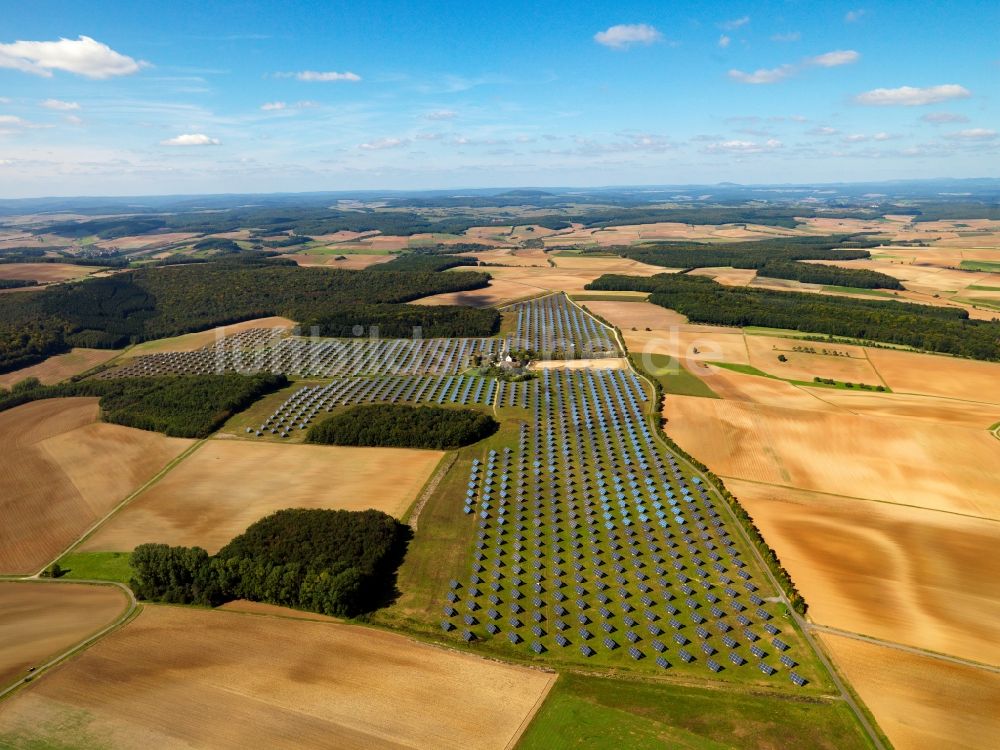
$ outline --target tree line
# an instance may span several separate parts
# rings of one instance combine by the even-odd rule
[[[411,534],[409,527],[378,510],[355,511],[312,509],[285,509],[259,520],[212,557],[199,547],[172,547],[162,544],[142,544],[133,551],[130,562],[135,574],[130,583],[138,598],[151,601],[216,606],[230,600],[245,599],[301,609],[333,616],[354,616],[385,603],[395,594],[395,572],[402,559]]]
[[[682,313],[693,322],[738,326],[764,326],[911,346],[919,349],[990,361],[1000,360],[1000,320],[984,321],[969,319],[967,310],[959,308],[929,306],[888,300],[863,300],[846,297],[723,286],[707,278],[678,274],[662,274],[650,277],[605,275],[587,285],[587,289],[617,291],[645,291],[651,293],[650,302]]]
[[[307,433],[306,443],[360,446],[382,446],[450,450],[477,442],[495,433],[500,425],[490,416],[480,411],[432,406],[412,406],[396,404],[376,404],[355,406],[335,414],[312,426]]]

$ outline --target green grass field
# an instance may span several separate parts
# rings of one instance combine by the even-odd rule
[[[59,560],[59,564],[66,572],[63,577],[67,579],[84,579],[116,581],[126,583],[132,578],[133,571],[129,563],[130,554],[125,552],[83,552],[67,554]]]
[[[569,673],[561,675],[538,714],[517,745],[518,750],[547,750],[552,747],[597,750],[695,749],[820,748],[835,750],[860,750],[871,746],[846,705],[839,701],[797,698],[736,690],[732,688],[716,689],[592,677]]]
[[[639,369],[644,371],[660,383],[665,393],[678,395],[695,396],[709,398],[720,398],[717,394],[703,381],[683,367],[679,361],[669,355],[657,354],[644,354],[641,358],[641,365]]]
[[[970,260],[962,260],[959,266],[961,270],[978,271],[1000,273],[1000,261]]]

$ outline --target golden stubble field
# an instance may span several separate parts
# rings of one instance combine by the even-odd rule
[[[958,750],[981,750],[1000,746],[1000,674],[989,672],[830,634],[822,634],[821,639],[857,692],[878,719],[880,726],[897,750],[926,750],[930,748],[946,748]]]
[[[95,267],[58,263],[10,263],[0,265],[0,279],[23,280],[34,280],[44,284],[75,279],[90,275],[99,269]]]
[[[111,424],[98,423],[98,398],[68,398],[38,401],[0,413],[0,443],[4,446],[0,462],[0,573],[33,573],[59,554],[93,523],[152,477],[193,442]]]
[[[80,584],[42,582],[1,582],[0,588],[0,689],[25,674],[30,666],[39,666],[97,632],[126,610],[129,602],[124,592],[115,587]]]
[[[287,318],[275,316],[271,317],[258,318],[224,326],[220,326],[203,331],[140,343],[125,352],[122,358],[128,358],[155,353],[192,351],[213,345],[222,339],[250,329],[258,328],[269,329],[278,332],[294,329],[297,323]]]
[[[397,635],[363,627],[152,605],[125,627],[0,706],[0,746],[13,745],[25,738],[55,746],[68,744],[123,750],[155,747],[268,748],[330,747],[345,750],[417,748],[484,750],[512,747],[553,683],[556,675],[488,660],[419,643]]]
[[[221,438],[209,440],[97,531],[79,550],[130,551],[139,544],[150,542],[203,547],[212,554],[259,519],[275,511],[290,507],[359,510],[374,508],[401,518],[444,454],[439,451],[389,448],[376,448],[285,444]]]
[[[12,372],[0,375],[0,387],[8,387],[26,378],[34,377],[44,384],[54,384],[95,367],[111,359],[120,353],[120,350],[74,348],[70,352],[50,357],[38,364]]]

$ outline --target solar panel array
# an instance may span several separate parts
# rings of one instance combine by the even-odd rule
[[[507,346],[512,350],[530,350],[537,353],[541,359],[568,359],[614,357],[621,356],[621,352],[608,329],[568,300],[564,294],[554,294],[510,306],[508,310],[517,315],[516,335],[507,339]]]
[[[492,606],[498,609],[516,606],[531,614],[525,621],[552,624],[552,632],[536,639],[557,654],[574,645],[587,659],[598,655],[610,662],[658,656],[669,664],[671,651],[683,662],[701,663],[714,671],[755,668],[749,661],[751,640],[760,640],[765,620],[755,610],[776,619],[776,605],[767,601],[751,608],[749,591],[740,584],[755,580],[701,478],[687,475],[677,459],[657,441],[643,416],[643,401],[648,398],[634,374],[623,370],[547,370],[527,385],[528,419],[519,428],[516,447],[490,450],[471,464],[462,510],[476,526],[470,580],[489,581],[489,598],[464,590],[464,609]],[[596,620],[606,633],[620,632],[629,649],[618,648],[620,641],[612,637],[594,639],[590,629],[569,629],[565,621],[570,615],[585,624]],[[723,658],[695,657],[685,646],[689,635],[705,645],[706,655],[720,653]],[[521,626],[499,623],[500,630],[522,633]],[[668,632],[677,646],[666,644]]]
[[[305,430],[316,417],[337,407],[369,403],[424,403],[469,405],[474,404],[492,404],[498,383],[496,379],[462,375],[442,377],[428,376],[404,377],[338,378],[325,385],[307,386],[296,391],[256,428],[246,428],[247,432],[261,436],[267,433],[287,437],[293,430]]]
[[[185,375],[230,372],[270,372],[302,377],[328,377],[369,375],[454,375],[469,368],[475,355],[489,356],[500,350],[502,340],[489,338],[421,339],[349,339],[285,337],[276,340],[269,329],[251,329],[196,351],[158,353],[137,357],[126,365],[101,373],[104,378],[167,375]]]

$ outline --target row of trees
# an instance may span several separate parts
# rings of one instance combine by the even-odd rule
[[[738,326],[764,326],[905,345],[925,350],[984,360],[1000,361],[1000,320],[987,321],[969,320],[967,311],[957,308],[928,306],[895,301],[863,300],[846,297],[723,286],[707,278],[678,274],[663,274],[650,277],[604,275],[588,285],[588,289],[616,291],[645,291],[651,293],[650,302],[682,313],[694,322]]]
[[[0,411],[41,399],[76,396],[99,396],[103,421],[162,433],[173,437],[203,438],[215,431],[232,415],[241,411],[264,395],[286,386],[288,382],[284,375],[262,374],[248,376],[236,374],[168,376],[77,381],[48,386],[41,385],[36,379],[28,379],[16,385],[9,391],[0,391]]]
[[[287,508],[256,522],[212,557],[201,547],[172,547],[161,544],[138,545],[130,558],[134,576],[130,583],[138,598],[146,600],[215,606],[234,599],[246,599],[302,609],[334,616],[354,616],[383,604],[395,594],[395,572],[401,562],[411,533],[409,528],[392,517],[378,510],[355,511]]]
[[[386,446],[448,450],[477,442],[495,433],[500,425],[490,416],[480,411],[432,406],[411,406],[395,404],[373,404],[356,406],[335,414],[311,427],[305,440],[311,443],[360,446]]]

